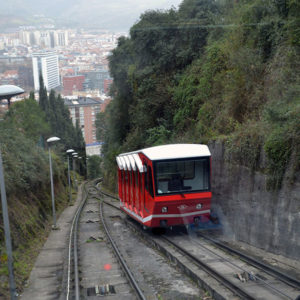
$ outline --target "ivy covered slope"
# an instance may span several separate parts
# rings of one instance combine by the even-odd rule
[[[68,198],[67,187],[67,167],[64,152],[66,147],[72,147],[78,151],[82,151],[82,136],[78,137],[78,131],[73,127],[69,114],[60,97],[51,92],[49,99],[46,92],[43,99],[48,111],[41,107],[43,101],[39,104],[32,98],[11,105],[10,111],[1,117],[0,126],[0,144],[3,161],[6,190],[12,238],[15,272],[18,290],[22,288],[31,268],[38,250],[43,243],[52,221],[52,212],[50,188],[49,159],[45,140],[52,135],[62,137],[62,142],[53,144],[52,151],[56,206],[58,211],[67,205]],[[7,257],[5,252],[4,233],[2,213],[2,208],[0,204],[0,297],[4,295],[8,297]],[[53,113],[54,105],[50,106],[55,100],[55,114]],[[53,115],[58,119],[54,121]]]
[[[300,114],[299,81],[300,8],[299,1],[289,0],[249,0],[237,1],[183,0],[178,10],[172,9],[168,11],[149,11],[141,15],[139,22],[132,26],[129,38],[120,38],[118,45],[110,57],[110,69],[114,82],[112,90],[113,100],[106,111],[98,116],[98,137],[105,141],[104,151],[105,155],[104,164],[108,180],[114,176],[114,156],[120,152],[164,143],[181,142],[204,143],[218,138],[226,141],[235,161],[253,169],[258,169],[258,157],[263,148],[267,157],[267,169],[262,171],[269,173],[269,188],[279,188],[287,163],[293,158],[294,173],[300,168]]]

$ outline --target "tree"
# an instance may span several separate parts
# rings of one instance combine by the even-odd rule
[[[40,139],[41,135],[44,138],[50,134],[50,127],[47,121],[46,115],[41,109],[35,100],[30,98],[23,101],[15,103],[10,109],[6,116],[7,120],[11,123],[11,126],[16,128],[19,132],[23,133],[26,137],[36,142]]]
[[[48,101],[48,97],[46,87],[45,88],[44,83],[42,75],[40,75],[39,78],[39,86],[40,84],[39,93],[39,104],[42,110],[47,114],[49,105]]]
[[[89,179],[93,179],[101,177],[101,164],[102,160],[99,156],[95,155],[88,157],[88,163],[87,167],[88,173],[88,177]]]

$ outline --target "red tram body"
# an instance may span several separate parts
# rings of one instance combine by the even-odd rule
[[[118,183],[120,203],[121,209],[144,226],[151,227],[166,227],[183,224],[189,224],[208,221],[210,216],[211,197],[210,180],[211,161],[210,157],[211,155],[207,146],[198,144],[173,144],[148,148],[137,151],[121,154],[116,158],[118,166]]]

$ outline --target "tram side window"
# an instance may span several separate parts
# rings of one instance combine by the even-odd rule
[[[144,174],[144,178],[145,182],[144,185],[145,183],[145,188],[148,192],[148,169],[149,170],[147,166],[146,165],[147,172],[145,173]]]
[[[145,175],[145,187],[146,189],[153,198],[154,195],[153,187],[152,174],[152,168],[149,166],[147,166],[147,173]]]
[[[134,172],[135,176],[135,196],[137,200],[138,198],[138,193],[139,185],[138,176],[138,172],[136,171]]]
[[[142,194],[143,185],[142,184],[142,179],[143,173],[139,173],[139,183],[140,193]]]
[[[129,177],[128,179],[129,175],[128,177],[128,171],[125,171],[125,191],[127,192],[125,192],[128,196],[128,187],[129,181],[128,183],[129,179],[128,181]]]
[[[152,168],[150,166],[148,169],[148,174],[149,178],[148,176],[149,189],[149,193],[153,198],[154,194],[153,187],[152,172]]]

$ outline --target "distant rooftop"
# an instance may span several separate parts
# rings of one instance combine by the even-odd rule
[[[66,75],[62,77],[67,78],[73,78],[80,77],[84,77],[84,75],[78,74],[76,75]]]
[[[32,53],[32,56],[35,57],[46,57],[54,55],[57,55],[57,53],[52,51],[39,51],[41,52]]]
[[[103,142],[93,142],[95,143],[86,144],[86,147],[89,147],[102,145],[105,143]]]
[[[65,98],[64,101],[65,105],[70,106],[82,106],[97,105],[102,103],[104,101],[100,100],[96,100],[92,98],[86,97],[80,97],[71,99]]]

